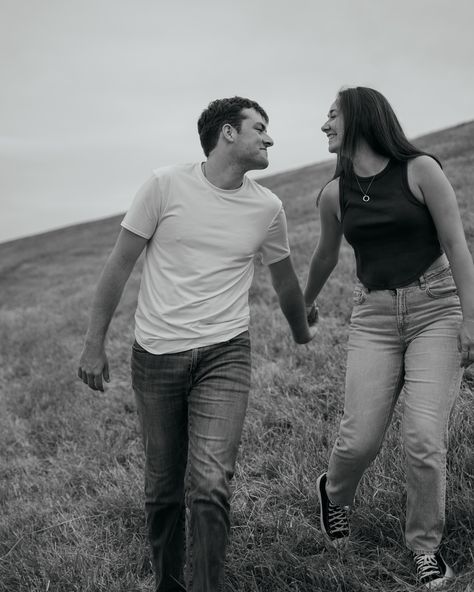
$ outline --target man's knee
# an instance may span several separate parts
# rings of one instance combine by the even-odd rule
[[[201,504],[205,505],[218,506],[224,509],[228,509],[231,492],[230,482],[233,475],[223,470],[216,469],[207,472],[204,478],[190,480],[187,490],[187,504],[190,508],[196,504]]]

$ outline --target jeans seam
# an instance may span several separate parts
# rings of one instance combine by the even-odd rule
[[[404,373],[404,366],[403,362],[400,366],[399,372],[394,391],[393,390],[392,400],[389,413],[388,413],[380,441],[377,451],[376,456],[378,455],[380,451],[385,440],[386,433],[391,423],[393,415],[394,410],[400,395],[402,389]]]
[[[189,498],[191,487],[192,476],[191,473],[191,463],[189,462],[190,448],[188,444],[187,465],[185,476],[185,506],[187,510],[186,515],[186,537],[185,537],[187,549],[186,581],[190,590],[192,589],[193,571],[193,555],[192,532],[192,526],[190,522],[189,502]],[[188,431],[191,432],[192,423],[188,408]]]
[[[186,506],[188,509],[188,518],[186,544],[187,544],[187,555],[186,578],[187,584],[190,590],[192,589],[194,564],[193,549],[193,543],[191,519],[191,512],[189,506],[189,498],[193,483],[193,477],[191,468],[192,464],[189,457],[191,452],[191,449],[188,443],[188,448],[185,491]],[[198,357],[199,350],[195,348],[191,351],[191,355],[189,364],[188,381],[188,399],[193,386],[193,381],[194,373],[197,367]],[[192,419],[192,415],[189,411],[189,405],[188,407],[188,434],[192,433],[193,424]]]
[[[390,291],[392,295],[394,309],[395,311],[395,316],[397,328],[398,333],[400,337],[404,337],[403,336],[405,325],[403,315],[403,311],[400,311],[400,300],[399,296],[403,293],[400,290],[400,292],[396,289]]]
[[[449,443],[449,434],[448,432],[450,415],[457,398],[457,393],[459,393],[459,386],[460,378],[458,373],[451,382],[448,394],[448,400],[450,403],[445,408],[443,420],[443,435],[445,447],[447,450]],[[442,464],[441,470],[443,477],[443,491],[441,492],[442,498],[438,500],[443,511],[440,513],[444,524],[445,520],[446,490],[447,471],[446,452],[444,456],[444,461]]]
[[[450,415],[457,397],[456,392],[459,392],[459,374],[457,374],[451,382],[447,391],[447,400],[451,402],[443,408],[443,426],[442,435],[445,448],[448,446],[448,432]],[[443,461],[439,466],[440,475],[441,475],[442,488],[437,499],[439,515],[438,517],[442,523],[443,527],[440,533],[440,543],[443,532],[446,519],[445,513],[446,499],[446,485],[447,473],[446,454],[444,454]],[[407,541],[406,545],[408,549],[414,553],[436,553],[440,547],[439,543],[434,549],[428,549],[414,548]],[[405,447],[406,443],[406,431],[405,420],[402,423],[402,437]],[[437,441],[441,442],[441,438]]]

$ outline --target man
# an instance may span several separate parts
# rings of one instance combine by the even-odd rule
[[[290,259],[284,211],[278,197],[246,176],[246,171],[268,167],[267,149],[274,144],[267,132],[268,116],[255,101],[238,97],[213,101],[198,119],[198,131],[207,162],[160,169],[143,185],[122,222],[121,233],[99,280],[78,373],[79,377],[94,390],[103,390],[103,380],[110,381],[104,345],[107,329],[134,264],[145,246],[146,252],[136,314],[135,341],[132,352],[132,380],[145,446],[145,511],[158,592],[184,590],[182,580],[186,531],[186,589],[191,592],[217,592],[222,580],[229,525],[230,481],[233,475],[250,386],[250,358],[248,293],[254,273],[254,258],[258,253],[269,267],[274,287],[296,343],[310,342],[314,330],[308,327],[303,297]],[[185,507],[188,518],[184,529]]]

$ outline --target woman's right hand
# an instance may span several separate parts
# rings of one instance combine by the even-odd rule
[[[308,325],[311,327],[318,323],[319,317],[319,311],[318,307],[314,301],[311,305],[307,305],[306,308],[306,313]]]

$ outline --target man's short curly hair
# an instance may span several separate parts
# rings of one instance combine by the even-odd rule
[[[227,123],[231,125],[238,131],[240,131],[243,118],[242,114],[242,110],[252,108],[256,110],[264,119],[268,123],[269,119],[265,111],[257,102],[243,97],[236,96],[231,98],[218,99],[211,102],[208,106],[202,113],[197,124],[201,145],[207,158],[217,144],[218,138],[223,125]]]

